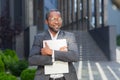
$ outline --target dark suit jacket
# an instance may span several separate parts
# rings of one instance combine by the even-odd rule
[[[34,41],[32,48],[30,52],[29,59],[29,64],[31,65],[38,66],[37,71],[35,76],[35,80],[49,80],[50,75],[45,75],[44,72],[44,65],[52,65],[52,57],[50,56],[45,56],[41,55],[40,51],[43,46],[43,40],[50,40],[51,38],[51,37],[48,31],[46,31],[42,33],[36,35]],[[69,63],[69,73],[64,73],[65,79],[68,80],[78,80],[77,77],[75,69],[72,63],[73,62],[79,61],[79,57],[78,50],[74,34],[69,32],[64,31],[60,31],[58,35],[57,39],[66,39],[67,41],[68,48],[68,52],[54,51],[55,55],[55,60],[57,60],[67,62]]]

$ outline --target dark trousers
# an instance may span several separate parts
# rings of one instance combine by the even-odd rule
[[[65,78],[63,77],[59,78],[55,78],[57,79],[50,78],[49,80],[65,80]]]

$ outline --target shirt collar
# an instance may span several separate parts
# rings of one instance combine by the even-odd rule
[[[55,34],[54,38],[52,34],[49,29],[48,31],[50,35],[52,40],[56,40],[60,31],[58,31],[56,35]]]

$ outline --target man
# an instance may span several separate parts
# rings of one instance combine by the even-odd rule
[[[68,32],[60,30],[60,29],[62,25],[62,20],[60,12],[57,10],[50,10],[46,15],[46,21],[45,21],[48,26],[48,30],[42,33],[37,34],[35,37],[34,42],[32,48],[30,52],[29,59],[29,64],[32,65],[38,66],[37,71],[35,77],[35,79],[33,80],[78,80],[77,77],[75,69],[72,63],[73,62],[79,61],[78,49],[77,47],[75,38],[73,33]],[[55,61],[59,61],[68,62],[69,69],[69,73],[53,74],[46,75],[44,71],[44,66],[47,65],[51,65],[53,64],[53,60]],[[43,46],[43,40],[52,40],[55,39],[66,39],[67,41],[67,46],[64,46],[59,49],[61,50],[54,50],[50,49],[47,43],[46,43],[44,48]]]

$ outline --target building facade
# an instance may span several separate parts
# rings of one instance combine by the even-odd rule
[[[57,3],[58,0],[0,0],[0,17],[4,16],[8,16],[7,18],[10,22],[8,28],[10,28],[14,34],[12,34],[12,39],[10,36],[11,42],[12,43],[8,45],[11,45],[4,48],[8,48],[15,49],[17,53],[20,58],[27,58],[29,54],[30,49],[32,45],[34,36],[37,32],[40,32],[46,29],[47,29],[47,25],[44,24],[45,17],[45,13],[50,9],[56,9],[58,4]],[[120,13],[119,11],[116,11],[112,9],[112,3],[111,5],[110,0],[107,1],[109,2],[105,5],[109,6],[107,8],[107,16],[106,14],[107,20],[107,25],[115,25],[117,28],[117,33],[120,34],[120,25],[119,21]],[[78,2],[81,0],[74,0],[74,2]],[[1,45],[1,49],[4,49],[3,45],[2,47]],[[3,43],[1,39],[0,41],[2,43]],[[5,43],[8,42],[7,40]],[[4,14],[7,13],[6,15]],[[1,27],[3,28],[2,25]],[[79,6],[81,6],[80,4]]]

